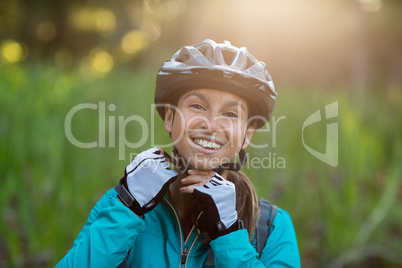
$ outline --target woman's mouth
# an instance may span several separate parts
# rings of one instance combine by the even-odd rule
[[[194,141],[192,142],[196,143],[196,144],[208,149],[219,149],[223,146],[222,145],[214,142],[202,139],[197,138],[192,140]]]

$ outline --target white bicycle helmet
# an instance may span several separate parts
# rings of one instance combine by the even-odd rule
[[[198,88],[209,88],[223,90],[236,94],[247,100],[251,109],[251,116],[263,117],[256,121],[258,128],[262,126],[268,121],[273,110],[277,94],[271,77],[265,67],[265,63],[259,61],[247,51],[245,47],[237,48],[226,41],[223,43],[217,43],[209,39],[205,39],[202,43],[191,46],[184,46],[173,55],[172,59],[163,63],[157,75],[155,93],[155,104],[171,104],[176,105],[178,99],[185,91]],[[165,112],[164,107],[157,106],[158,113],[164,120]]]

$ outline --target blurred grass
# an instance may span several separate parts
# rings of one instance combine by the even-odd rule
[[[125,148],[125,160],[119,160],[118,135],[118,116],[127,117],[136,114],[150,121],[155,71],[115,68],[106,78],[96,78],[73,69],[60,69],[49,64],[25,63],[21,65],[0,65],[0,138],[0,166],[2,175],[0,191],[0,267],[47,267],[55,264],[68,251],[96,201],[110,188],[117,183],[131,154],[152,146],[150,138],[138,149]],[[248,149],[249,157],[268,157],[271,151],[271,168],[245,169],[261,196],[269,199],[290,213],[296,229],[303,267],[402,267],[398,254],[402,251],[401,205],[402,99],[399,89],[379,89],[375,92],[355,92],[349,88],[313,89],[302,89],[291,86],[278,86],[279,96],[274,114],[275,118],[286,117],[277,123],[275,132],[263,133],[256,133],[253,144],[269,144],[268,149]],[[64,130],[64,120],[69,110],[80,103],[116,104],[116,111],[106,110],[106,130],[109,126],[109,117],[115,118],[116,147],[108,148],[109,135],[106,131],[106,148],[79,149],[67,140]],[[307,117],[333,101],[339,101],[339,165],[333,168],[316,159],[304,149],[301,138],[302,124]],[[83,142],[98,141],[98,110],[87,109],[77,113],[72,122],[73,135]],[[325,121],[305,130],[306,144],[324,153],[326,141]],[[137,123],[128,123],[124,135],[131,142],[139,141],[143,131]],[[162,121],[158,119],[155,141],[160,144],[168,144],[169,138],[163,129]],[[284,158],[285,169],[278,167],[279,158]],[[271,143],[276,137],[276,147]]]

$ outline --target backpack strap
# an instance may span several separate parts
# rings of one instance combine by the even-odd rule
[[[257,224],[256,233],[256,249],[260,256],[261,256],[262,251],[265,246],[269,236],[271,232],[272,224],[275,217],[276,216],[278,207],[277,206],[270,203],[269,201],[262,198],[259,198],[259,203],[260,217]]]
[[[254,246],[260,257],[265,246],[269,236],[271,232],[272,225],[275,217],[277,213],[278,207],[270,203],[269,201],[259,197],[259,204],[260,216],[257,225],[256,230],[254,235],[256,243]],[[205,266],[215,266],[214,261],[214,254],[211,248],[209,250],[205,264]]]
[[[213,267],[215,266],[214,261],[214,253],[212,249],[209,249],[207,257],[205,264],[206,267]]]

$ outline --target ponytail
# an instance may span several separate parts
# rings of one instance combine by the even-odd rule
[[[229,171],[227,176],[227,180],[232,182],[235,186],[236,190],[236,208],[239,218],[244,222],[244,226],[247,230],[249,234],[249,241],[253,238],[255,230],[259,216],[258,201],[256,192],[254,187],[250,180],[243,172],[239,171]]]

